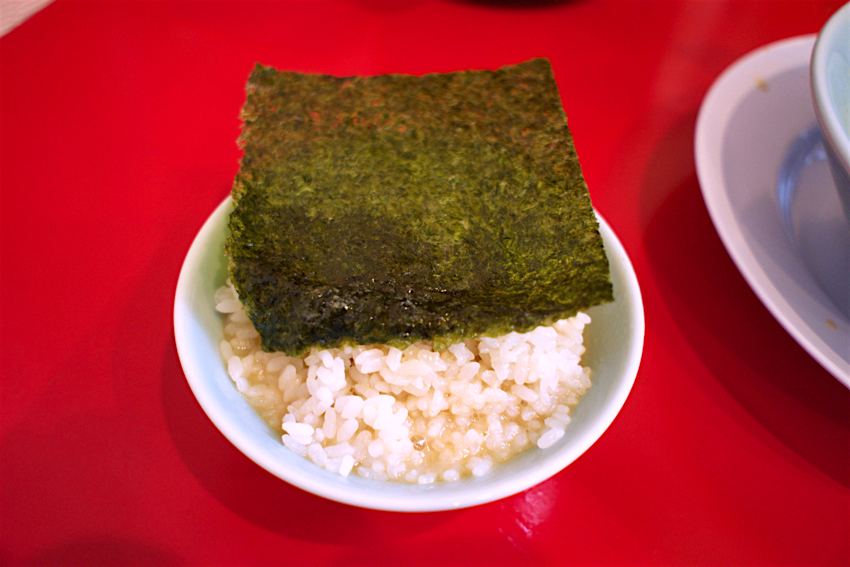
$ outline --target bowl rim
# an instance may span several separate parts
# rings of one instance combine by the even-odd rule
[[[326,471],[304,458],[290,452],[278,441],[273,454],[242,424],[235,424],[228,411],[224,411],[211,386],[213,380],[203,374],[188,331],[199,327],[186,298],[194,298],[193,277],[208,242],[220,229],[221,219],[233,205],[229,195],[208,218],[192,243],[180,272],[174,298],[174,330],[178,356],[190,389],[206,415],[220,432],[242,453],[271,474],[296,487],[318,496],[341,503],[369,509],[400,512],[424,512],[461,509],[502,499],[527,490],[556,474],[573,462],[600,438],[618,415],[633,387],[642,357],[645,332],[645,322],[642,297],[636,274],[623,246],[606,221],[597,213],[601,233],[614,271],[615,264],[621,280],[618,299],[626,304],[628,311],[626,325],[617,331],[625,334],[628,340],[621,377],[607,394],[601,411],[578,442],[570,444],[569,450],[555,451],[531,462],[534,466],[518,467],[519,473],[510,475],[506,480],[463,479],[449,483],[437,483],[425,486],[368,480],[352,475],[345,477]],[[375,482],[380,482],[381,490],[375,490]],[[513,460],[498,466],[506,468]]]
[[[836,35],[850,28],[850,1],[836,11],[827,21],[817,35],[811,55],[809,68],[810,82],[815,114],[821,130],[828,143],[834,150],[835,157],[840,161],[842,166],[846,171],[850,172],[850,136],[843,125],[834,105],[830,103],[830,97],[827,79],[827,68],[829,57],[829,49],[833,42]]]

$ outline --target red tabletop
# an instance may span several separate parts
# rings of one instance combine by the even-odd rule
[[[2,166],[0,412],[0,564],[292,565],[556,565],[577,564],[850,565],[850,392],[806,354],[763,307],[728,257],[707,214],[695,175],[693,141],[696,113],[710,83],[738,57],[771,41],[817,31],[841,2],[684,1],[680,2],[454,2],[365,0],[345,2],[67,2],[59,0],[0,38]],[[612,426],[590,450],[557,476],[515,497],[466,510],[421,514],[375,512],[334,503],[300,491],[267,473],[232,447],[205,416],[187,386],[176,352],[172,327],[173,296],[181,262],[203,221],[227,194],[238,165],[239,112],[249,71],[256,61],[283,69],[346,75],[494,68],[539,56],[551,59],[594,204],[621,238],[634,264],[643,291],[647,327],[643,360],[632,394]]]

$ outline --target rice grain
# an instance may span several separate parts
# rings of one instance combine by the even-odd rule
[[[279,432],[284,447],[343,477],[352,474],[365,478],[423,484],[487,475],[497,465],[532,447],[548,449],[563,439],[570,422],[570,412],[590,386],[591,369],[579,365],[583,353],[582,330],[591,320],[585,313],[524,333],[511,332],[502,337],[467,340],[436,353],[425,341],[402,349],[380,345],[311,351],[299,358],[261,351],[257,333],[246,315],[230,282],[215,292],[216,307],[224,316],[225,339],[218,345],[229,375],[239,390],[271,428]]]

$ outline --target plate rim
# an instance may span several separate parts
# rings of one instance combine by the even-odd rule
[[[763,269],[758,257],[740,230],[723,178],[722,151],[723,138],[732,117],[740,104],[756,87],[751,79],[754,73],[766,79],[809,63],[817,34],[805,34],[769,43],[742,56],[725,69],[712,84],[704,98],[698,113],[694,141],[694,152],[697,176],[703,198],[714,226],[737,268],[762,303],[787,332],[823,367],[846,387],[850,388],[850,361],[834,350],[811,325],[800,316]]]

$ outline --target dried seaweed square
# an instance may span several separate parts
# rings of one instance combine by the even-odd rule
[[[370,77],[339,77],[281,71],[258,65],[250,75],[243,110],[242,159],[232,192],[234,204],[226,250],[231,278],[267,350],[299,354],[312,347],[327,348],[350,344],[387,344],[402,346],[429,339],[437,349],[472,336],[494,336],[546,325],[613,298],[607,259],[551,67],[544,58],[490,71],[468,71],[418,76],[396,74]]]

